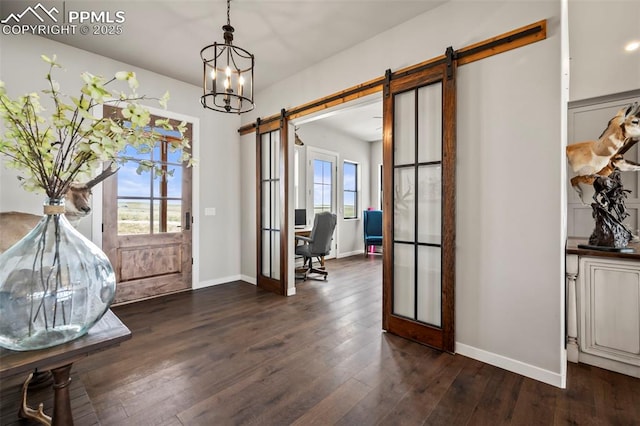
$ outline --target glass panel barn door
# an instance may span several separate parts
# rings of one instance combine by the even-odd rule
[[[257,286],[278,294],[286,295],[287,283],[287,242],[286,161],[286,128],[281,120],[264,125],[258,124],[256,133],[257,137],[257,242]]]
[[[395,78],[390,75],[384,101],[384,162],[385,210],[393,213],[385,215],[384,258],[383,328],[392,333],[453,353],[455,340],[453,331],[455,260],[455,70],[452,64],[447,77],[447,65],[443,60],[440,64]]]

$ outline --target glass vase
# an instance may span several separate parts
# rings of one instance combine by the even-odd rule
[[[45,214],[33,230],[6,251],[0,255],[0,346],[14,351],[25,351],[45,348],[68,342],[85,334],[102,316],[108,309],[115,295],[115,274],[107,257],[96,245],[82,235],[69,223],[64,214],[64,200],[47,200],[44,206]]]

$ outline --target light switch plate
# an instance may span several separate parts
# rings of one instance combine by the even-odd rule
[[[205,208],[205,216],[215,216],[216,214],[216,208]]]

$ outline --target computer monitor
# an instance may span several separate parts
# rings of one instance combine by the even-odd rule
[[[295,226],[305,226],[306,224],[306,209],[295,209]]]

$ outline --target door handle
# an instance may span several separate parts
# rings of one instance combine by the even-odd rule
[[[190,230],[191,226],[191,220],[192,222],[191,214],[190,212],[186,212],[185,215],[185,225],[184,230]]]

